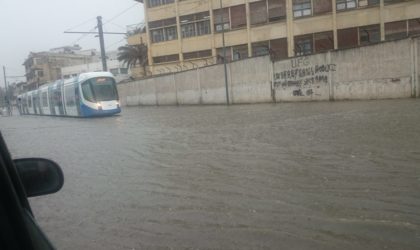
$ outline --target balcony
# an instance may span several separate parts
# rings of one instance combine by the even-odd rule
[[[128,44],[132,45],[144,43],[147,43],[147,36],[145,23],[138,23],[140,24],[135,24],[126,26],[127,28],[127,40]]]

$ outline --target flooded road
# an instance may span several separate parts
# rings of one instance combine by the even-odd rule
[[[125,108],[120,116],[97,119],[84,119],[26,116],[0,117],[0,126],[14,158],[35,156],[53,159],[62,166],[66,183],[60,193],[30,199],[37,219],[58,249],[385,249],[417,249],[420,245],[420,100],[389,100],[384,101],[306,103],[267,105],[169,107],[141,107]]]

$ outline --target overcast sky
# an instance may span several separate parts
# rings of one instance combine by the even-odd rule
[[[80,34],[64,34],[64,30],[77,31],[88,31],[96,26],[96,17],[101,15],[105,24],[108,20],[110,22],[104,26],[104,31],[117,32],[126,32],[126,26],[139,23],[144,21],[143,8],[142,4],[132,0],[35,0],[0,0],[0,87],[4,86],[2,65],[6,66],[6,74],[11,76],[14,75],[25,75],[25,70],[22,64],[30,52],[48,51],[49,49],[78,43],[84,49],[96,48],[99,52],[99,39],[93,35],[84,36],[81,40],[77,41],[81,36]],[[105,35],[105,46],[108,51],[115,50],[120,46],[127,43],[123,35]],[[15,78],[8,78],[7,82],[14,82]]]

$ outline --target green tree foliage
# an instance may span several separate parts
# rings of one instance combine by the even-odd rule
[[[148,63],[147,46],[143,44],[138,44],[140,45],[128,45],[122,46],[118,48],[118,54],[117,59],[125,64],[129,67],[134,67],[137,65],[141,66],[143,69],[145,73],[146,71],[146,67]]]

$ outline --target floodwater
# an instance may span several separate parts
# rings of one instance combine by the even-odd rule
[[[215,106],[153,107],[125,108],[120,116],[94,119],[84,119],[28,116],[0,117],[0,127],[14,158],[35,156],[53,159],[62,166],[65,176],[65,185],[59,193],[30,199],[36,218],[58,249],[418,249],[420,245],[420,100],[398,100],[351,102],[287,103],[260,105]]]

